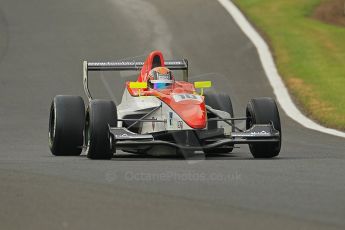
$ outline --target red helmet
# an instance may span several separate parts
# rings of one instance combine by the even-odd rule
[[[150,88],[157,89],[164,89],[171,88],[174,82],[171,71],[168,68],[164,67],[155,67],[157,68],[153,68],[149,73],[148,81],[148,85]]]

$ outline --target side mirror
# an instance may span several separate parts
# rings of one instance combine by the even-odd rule
[[[134,89],[138,89],[138,95],[140,98],[141,94],[141,89],[146,89],[147,87],[147,82],[130,82],[129,84],[129,88]]]
[[[210,81],[201,81],[197,82],[194,82],[194,87],[197,89],[199,89],[200,87],[201,91],[200,95],[203,95],[204,91],[204,88],[208,88],[212,87],[212,82]]]

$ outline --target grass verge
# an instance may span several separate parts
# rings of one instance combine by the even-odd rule
[[[276,62],[277,67],[283,79],[294,99],[306,114],[323,125],[341,130],[345,130],[345,27],[335,26],[318,21],[311,18],[313,11],[323,0],[291,0],[287,1],[267,0],[233,0],[245,14],[254,25],[263,33],[271,48]]]

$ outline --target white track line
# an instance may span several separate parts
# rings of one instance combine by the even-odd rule
[[[324,127],[316,123],[302,114],[293,102],[278,72],[268,46],[263,39],[258,33],[251,25],[238,8],[229,0],[217,0],[228,12],[239,26],[244,33],[252,42],[256,47],[264,70],[275,95],[280,105],[287,115],[288,116],[303,126],[310,129],[329,134],[345,138],[345,133],[337,130]]]

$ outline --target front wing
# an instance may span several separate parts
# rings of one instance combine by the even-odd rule
[[[110,140],[114,149],[148,149],[151,147],[159,145],[172,147],[185,150],[204,150],[213,149],[232,144],[270,143],[279,142],[280,140],[280,133],[276,130],[272,124],[258,124],[251,127],[251,128],[242,132],[234,132],[229,136],[224,136],[224,130],[220,128],[212,130],[183,130],[179,131],[162,133],[158,135],[156,134],[140,134],[134,133],[125,128],[119,128],[109,127]],[[180,138],[166,138],[167,136],[178,137]],[[192,136],[194,138],[187,138]]]

